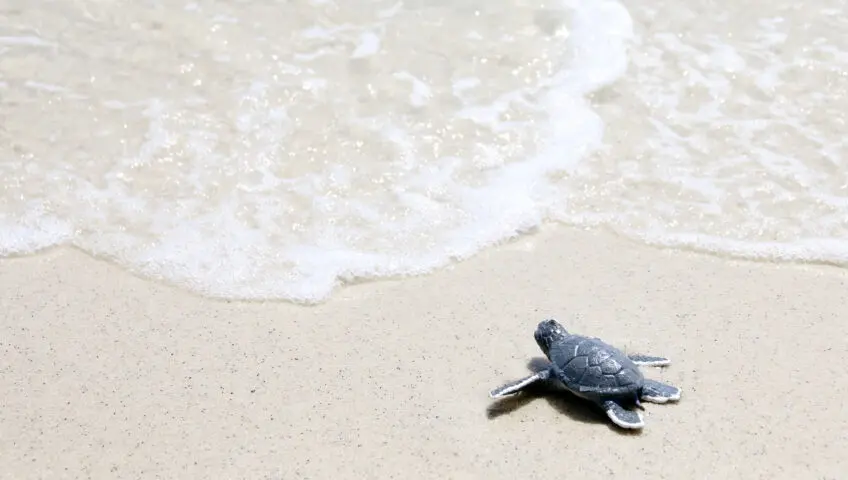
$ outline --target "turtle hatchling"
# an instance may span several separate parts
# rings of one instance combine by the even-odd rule
[[[495,389],[490,392],[491,398],[500,398],[515,394],[537,381],[553,381],[561,383],[570,392],[599,406],[616,426],[628,429],[640,429],[645,425],[642,416],[637,412],[625,409],[623,405],[641,405],[641,401],[656,403],[665,403],[679,400],[681,395],[679,388],[645,378],[639,369],[639,365],[652,366],[670,365],[670,360],[663,357],[636,354],[628,355],[599,339],[570,333],[557,321],[550,319],[539,323],[534,334],[537,343],[551,363],[547,369]]]

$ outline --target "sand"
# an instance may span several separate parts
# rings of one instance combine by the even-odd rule
[[[848,413],[840,403],[848,395],[846,274],[835,268],[751,263],[641,246],[605,233],[551,228],[430,275],[344,287],[326,304],[308,307],[276,302],[250,303],[206,299],[132,275],[69,248],[0,262],[2,377],[2,412],[0,416],[0,477],[11,479],[58,478],[352,478],[483,478],[593,478],[605,474],[634,478],[843,478],[848,469]],[[623,434],[593,409],[569,396],[534,394],[498,403],[487,398],[488,389],[527,373],[529,362],[541,355],[531,336],[537,321],[554,316],[575,331],[597,335],[632,351],[669,355],[674,363],[666,369],[646,369],[646,375],[681,386],[684,396],[677,405],[645,405],[646,428],[639,434]]]

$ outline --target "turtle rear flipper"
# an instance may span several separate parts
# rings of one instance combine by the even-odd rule
[[[665,357],[648,355],[640,354],[631,354],[627,356],[637,365],[644,366],[653,366],[657,367],[670,365],[671,361]]]
[[[550,378],[550,370],[543,370],[513,382],[506,384],[491,391],[488,395],[492,398],[501,398],[518,393],[521,390],[538,381],[543,381]]]
[[[645,379],[642,388],[640,398],[645,401],[656,403],[665,403],[679,400],[681,395],[681,390],[674,386],[666,384],[653,380]]]
[[[606,413],[613,423],[622,428],[629,429],[640,429],[644,426],[644,422],[641,416],[638,412],[627,410],[617,403],[611,400],[608,400],[601,402],[600,406]]]

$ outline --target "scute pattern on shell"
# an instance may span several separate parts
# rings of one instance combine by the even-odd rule
[[[550,355],[551,361],[559,367],[564,378],[560,378],[566,385],[575,386],[613,388],[623,393],[638,390],[644,379],[636,364],[620,351],[595,338],[573,335],[562,342],[551,347]]]

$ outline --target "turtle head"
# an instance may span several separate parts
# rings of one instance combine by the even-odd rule
[[[551,319],[547,319],[539,323],[534,334],[535,339],[540,348],[547,357],[552,345],[568,337],[569,334],[564,327],[555,320]]]

